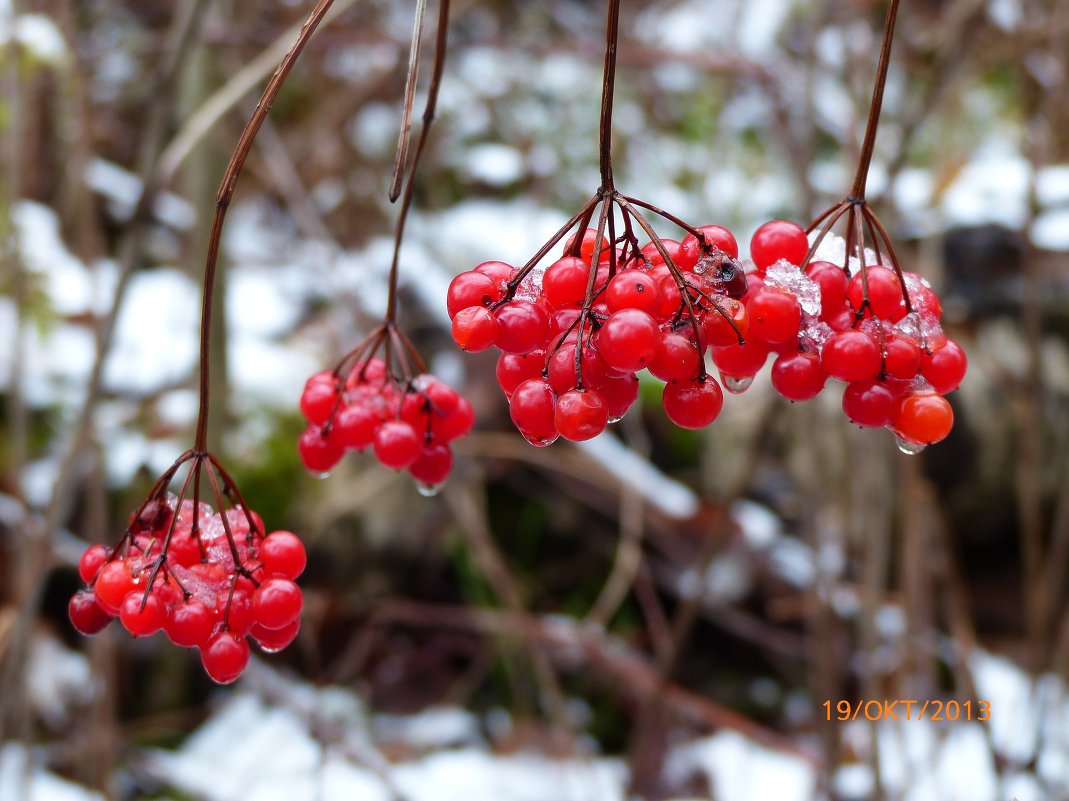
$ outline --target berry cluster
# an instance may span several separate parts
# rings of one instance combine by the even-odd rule
[[[770,377],[778,393],[792,401],[808,400],[820,393],[829,377],[846,383],[841,404],[848,419],[862,427],[887,427],[895,434],[903,451],[914,452],[947,436],[953,424],[953,411],[943,396],[959,387],[968,365],[962,348],[944,335],[940,324],[941,306],[938,296],[921,276],[898,269],[892,256],[857,248],[860,258],[850,257],[841,240],[822,231],[811,246],[805,230],[793,223],[776,219],[758,228],[750,245],[754,269],[748,276],[748,290],[744,300],[750,321],[746,343],[713,349],[712,355],[726,382],[745,388],[770,355],[776,354]]]
[[[372,357],[359,359],[345,377],[334,370],[316,373],[307,382],[300,400],[300,408],[309,425],[298,439],[299,456],[308,470],[321,475],[330,471],[349,450],[362,451],[371,448],[378,461],[388,468],[408,471],[423,494],[435,494],[446,481],[453,463],[451,441],[470,432],[475,416],[470,403],[453,389],[430,374],[421,373],[406,381],[394,377],[383,359]]]
[[[644,369],[666,383],[661,398],[668,417],[682,428],[702,428],[717,419],[724,401],[720,385],[704,371],[706,348],[742,342],[748,326],[748,310],[739,300],[747,290],[734,235],[721,226],[711,225],[691,231],[682,241],[655,237],[641,249],[629,227],[619,238],[606,238],[603,231],[588,229],[567,241],[562,256],[543,270],[536,269],[536,260],[519,270],[499,261],[486,262],[457,276],[448,288],[447,303],[454,339],[462,349],[472,352],[498,348],[497,381],[510,401],[511,418],[523,436],[534,445],[547,446],[561,436],[574,442],[590,439],[624,416],[639,394],[637,373]],[[626,221],[636,212],[626,199],[613,199],[623,207]]]
[[[289,531],[276,531],[266,535],[260,517],[240,505],[217,514],[208,504],[168,496],[147,501],[135,514],[119,547],[111,550],[100,544],[89,546],[79,561],[78,572],[87,586],[74,594],[67,609],[75,629],[88,636],[100,632],[115,616],[132,636],[149,636],[162,629],[170,641],[182,647],[198,648],[204,669],[213,680],[224,685],[236,680],[246,667],[251,651],[246,637],[251,637],[264,652],[277,652],[291,643],[299,631],[303,596],[294,581],[305,568],[306,554],[300,539]]]

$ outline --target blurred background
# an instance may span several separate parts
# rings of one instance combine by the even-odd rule
[[[0,0],[0,430],[0,799],[7,801],[122,799],[600,800],[605,799],[1044,801],[1069,800],[1069,624],[1064,577],[1069,549],[1069,6],[1054,0],[914,0],[903,5],[868,195],[908,268],[927,276],[943,297],[945,328],[971,359],[950,438],[914,457],[899,453],[888,433],[848,426],[835,388],[807,405],[780,400],[763,374],[707,431],[680,431],[665,419],[654,380],[624,421],[586,445],[531,449],[512,428],[489,354],[460,355],[449,338],[443,297],[450,277],[490,258],[521,264],[598,188],[597,137],[605,6],[591,0],[454,0],[444,84],[402,256],[402,321],[437,374],[472,398],[478,418],[445,491],[431,499],[372,459],[349,455],[327,481],[310,478],[297,460],[298,399],[306,377],[332,365],[382,317],[396,209],[387,202],[415,2],[341,0],[294,70],[254,147],[225,231],[213,349],[213,444],[268,527],[297,531],[309,548],[302,633],[285,653],[257,659],[233,688],[212,686],[194,652],[111,629],[91,640],[74,634],[65,615],[86,543],[114,543],[154,480],[192,442],[201,274],[216,187],[241,128],[311,5],[307,1]],[[746,248],[755,227],[776,216],[805,223],[848,191],[862,136],[886,5],[880,1],[623,0],[614,142],[616,185],[695,224],[726,224]],[[838,721],[837,701],[957,700],[959,720],[924,720]]]

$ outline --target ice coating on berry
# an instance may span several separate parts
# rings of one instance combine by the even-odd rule
[[[811,316],[819,316],[821,309],[821,298],[819,285],[807,276],[795,265],[786,260],[781,259],[767,268],[765,276],[765,285],[774,286],[786,290],[796,296],[804,312]]]
[[[826,322],[808,317],[804,321],[799,333],[799,343],[801,347],[815,353],[819,354],[826,342],[835,332]]]

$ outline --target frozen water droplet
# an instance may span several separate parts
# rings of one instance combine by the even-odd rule
[[[738,377],[721,375],[723,385],[725,389],[734,394],[741,394],[751,386],[754,380],[754,376]]]
[[[624,415],[614,417],[610,416],[608,419],[608,423],[611,424],[618,423],[623,419]]]
[[[439,494],[442,490],[445,484],[445,482],[434,484],[419,482],[416,485],[417,490],[420,495],[424,497],[433,497]]]
[[[285,649],[285,646],[279,647],[275,647],[266,645],[258,642],[258,646],[263,653],[270,654],[278,653]]]
[[[799,336],[800,344],[813,352],[819,354],[827,341],[834,333],[833,329],[826,323],[811,318],[802,322],[804,323]]]
[[[819,315],[821,310],[820,290],[819,286],[807,276],[795,265],[784,259],[782,259],[767,268],[765,279],[766,285],[774,286],[785,290],[795,295],[804,312],[813,316]]]
[[[925,444],[914,442],[906,439],[896,434],[895,438],[898,449],[903,453],[909,455],[917,455],[927,447]]]

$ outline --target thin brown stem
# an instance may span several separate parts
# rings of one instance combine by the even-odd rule
[[[601,190],[612,191],[614,187],[613,181],[611,157],[611,129],[619,30],[620,0],[609,0],[607,17],[604,74],[599,135],[600,150]]]
[[[408,150],[410,142],[411,118],[414,102],[416,83],[418,76],[422,33],[426,7],[426,0],[417,0],[405,87],[401,122],[393,174],[389,191],[389,198],[392,203],[399,197],[404,179]]]
[[[875,140],[880,118],[893,38],[900,0],[891,0],[888,7],[876,77],[859,163],[851,191],[851,199],[864,200],[868,174],[875,144]]]
[[[200,334],[199,404],[194,449],[199,452],[207,451],[210,360],[210,334],[214,281],[216,273],[223,225],[239,178],[256,136],[297,59],[332,5],[333,0],[319,0],[300,31],[296,40],[267,85],[253,114],[243,130],[226,169],[217,193],[216,206],[211,226],[205,267]]]

